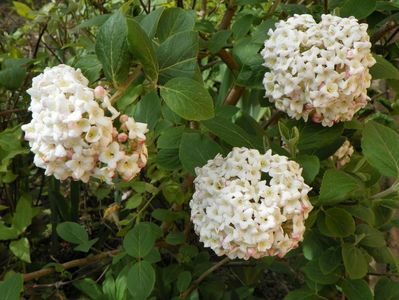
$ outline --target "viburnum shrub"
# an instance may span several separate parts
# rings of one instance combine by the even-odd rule
[[[398,57],[399,5],[394,1],[268,1],[246,0],[207,1],[83,1],[48,2],[42,6],[33,1],[0,4],[0,24],[2,30],[0,42],[0,184],[0,263],[1,271],[0,294],[8,299],[86,299],[109,300],[150,299],[315,299],[382,300],[399,298],[399,246],[398,192],[399,188]]]

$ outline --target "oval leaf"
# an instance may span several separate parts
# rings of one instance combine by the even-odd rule
[[[127,283],[128,289],[132,296],[136,299],[146,299],[151,293],[154,287],[155,281],[155,272],[153,268],[149,262],[145,261],[139,261],[129,270],[127,278]]]

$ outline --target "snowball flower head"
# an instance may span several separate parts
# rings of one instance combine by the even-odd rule
[[[81,71],[66,65],[59,65],[52,68],[46,68],[44,72],[33,79],[32,87],[27,91],[31,96],[31,102],[29,109],[32,113],[32,119],[30,123],[22,126],[32,151],[35,155],[34,160],[35,165],[45,170],[45,175],[53,175],[58,179],[63,180],[69,177],[86,182],[92,177],[111,183],[114,177],[118,176],[125,180],[131,180],[147,162],[147,150],[145,146],[145,134],[148,130],[146,124],[137,122],[125,115],[116,128],[114,124],[119,113],[111,104],[107,93],[103,87],[92,89],[88,87],[89,81],[82,75]],[[127,138],[122,140],[117,137],[124,134]],[[125,167],[128,160],[130,168]],[[129,129],[125,124],[129,122]]]
[[[370,51],[371,45],[367,31],[367,24],[359,24],[355,17],[345,18],[323,14],[320,22],[316,23],[311,15],[304,14],[291,17],[284,21],[277,22],[275,30],[268,31],[270,38],[264,42],[264,48],[261,53],[264,59],[264,65],[270,70],[265,75],[263,81],[267,97],[275,104],[276,108],[285,112],[291,117],[298,119],[303,118],[306,122],[309,117],[315,122],[320,123],[324,126],[331,126],[337,122],[351,120],[357,111],[366,106],[368,100],[367,89],[370,85],[371,79],[369,69],[375,62]]]
[[[271,150],[261,155],[258,150],[243,148],[235,148],[224,158],[219,154],[202,167],[196,169],[195,192],[190,202],[191,212],[191,218],[194,224],[194,228],[204,246],[213,249],[218,256],[225,255],[232,259],[237,258],[250,259],[276,255],[280,257],[284,256],[287,252],[296,247],[303,238],[305,227],[304,222],[312,208],[307,195],[311,188],[305,184],[301,174],[302,170],[296,162],[288,160],[286,156],[272,155]]]

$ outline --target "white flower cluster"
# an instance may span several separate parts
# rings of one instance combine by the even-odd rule
[[[220,154],[201,168],[196,168],[195,192],[190,202],[191,212],[191,218],[194,224],[194,228],[204,245],[213,249],[218,256],[226,255],[230,258],[257,258],[276,255],[282,257],[290,250],[296,247],[303,238],[305,227],[304,222],[312,208],[307,195],[311,188],[305,184],[301,174],[302,170],[296,162],[288,160],[286,156],[272,155],[271,150],[261,155],[258,150],[243,148],[234,148],[225,159]]]
[[[345,165],[350,161],[351,157],[354,152],[354,149],[350,142],[347,139],[341,146],[331,157],[332,160],[336,161],[337,167],[339,168]]]
[[[323,15],[320,22],[316,23],[312,16],[306,15],[295,15],[284,21],[277,22],[275,30],[268,31],[270,38],[264,42],[264,48],[261,53],[265,61],[264,65],[271,71],[266,73],[263,81],[267,95],[271,101],[275,102],[276,108],[285,112],[291,117],[298,119],[303,118],[306,122],[309,117],[315,122],[320,123],[324,126],[332,126],[335,122],[350,120],[357,111],[365,106],[368,100],[367,89],[370,85],[371,77],[368,69],[376,62],[370,52],[371,45],[367,31],[367,24],[359,24],[355,18],[342,18],[330,15]]]
[[[139,173],[141,168],[145,166],[147,159],[147,150],[145,144],[145,134],[148,130],[146,124],[136,122],[131,118],[125,115],[120,116],[119,123],[116,121],[119,114],[112,106],[104,88],[99,86],[94,90],[88,87],[88,80],[82,75],[81,71],[65,65],[59,65],[52,68],[46,68],[44,72],[33,79],[32,87],[27,91],[31,96],[31,103],[29,108],[32,112],[32,119],[30,123],[22,126],[32,151],[35,155],[34,160],[35,165],[46,170],[45,175],[54,175],[57,179],[64,180],[69,177],[87,182],[91,176],[111,184],[114,177],[118,175],[125,180],[130,180]],[[118,123],[119,131],[113,124]]]

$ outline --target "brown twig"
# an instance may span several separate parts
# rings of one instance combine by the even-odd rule
[[[10,110],[1,111],[0,113],[0,117],[9,115],[13,113],[25,112],[28,110],[24,109],[8,109]]]
[[[236,105],[243,94],[245,90],[246,89],[242,86],[237,85],[233,85],[231,89],[229,91],[224,101],[224,104],[229,105]]]
[[[48,23],[46,22],[41,30],[39,34],[38,39],[36,43],[35,48],[33,53],[32,58],[36,58],[39,48],[39,47],[42,37],[46,30],[48,25]]]
[[[232,19],[237,9],[237,6],[232,3],[235,1],[229,1],[229,4],[227,5],[227,9],[219,26],[220,31],[221,30],[225,30],[229,28],[231,24]]]
[[[187,290],[183,292],[180,296],[181,299],[186,299],[199,285],[206,277],[219,268],[231,260],[227,257],[226,257],[220,261],[204,272],[200,277],[195,280]]]
[[[233,73],[237,72],[239,68],[239,66],[232,55],[224,49],[221,49],[217,54],[229,68]]]
[[[182,8],[184,8],[184,5],[183,0],[176,0],[176,6]]]
[[[116,249],[118,250],[113,250],[101,253],[97,255],[96,255],[74,260],[61,264],[61,267],[66,270],[66,269],[70,269],[75,267],[79,267],[95,263],[102,260],[110,257],[117,254],[120,250]],[[46,268],[30,273],[28,273],[23,275],[24,282],[30,281],[55,273],[55,269],[53,268]]]
[[[389,22],[383,26],[371,36],[370,42],[373,44],[374,44],[381,39],[388,33],[398,25],[394,22]]]

